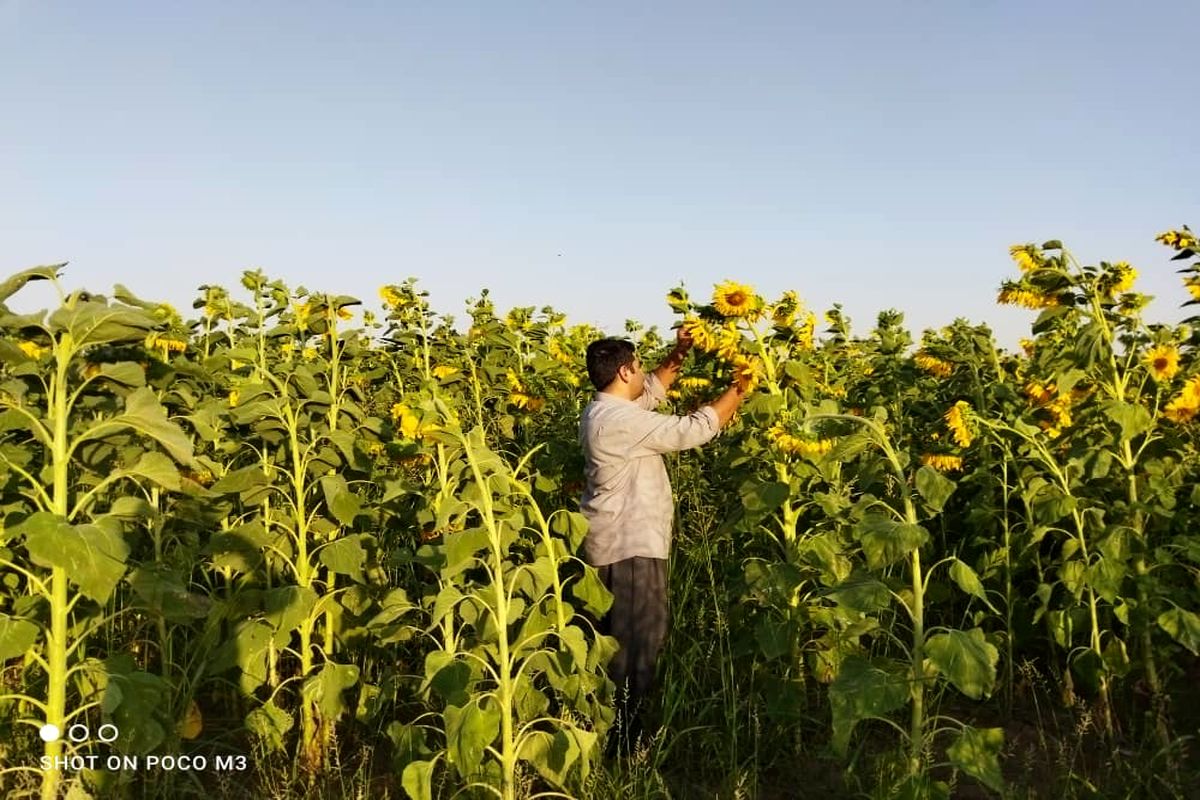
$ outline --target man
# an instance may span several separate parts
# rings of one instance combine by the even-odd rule
[[[668,629],[667,571],[674,503],[662,454],[696,447],[710,441],[733,416],[745,393],[745,385],[737,382],[710,404],[685,417],[654,412],[677,377],[693,340],[680,328],[675,348],[661,365],[647,376],[630,341],[604,338],[589,345],[586,356],[589,378],[598,391],[581,416],[580,439],[585,458],[585,487],[580,508],[590,525],[584,544],[585,555],[615,598],[600,630],[615,637],[621,647],[608,667],[618,692],[618,728],[610,742],[627,748],[638,733],[639,705],[653,688],[656,662]]]

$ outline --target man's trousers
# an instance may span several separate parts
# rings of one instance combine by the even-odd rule
[[[635,740],[641,731],[639,712],[644,699],[654,690],[657,659],[665,642],[669,623],[667,583],[667,559],[635,557],[597,568],[601,580],[613,595],[613,604],[599,626],[601,632],[615,637],[621,647],[609,664],[609,676],[616,686],[618,698],[618,732],[627,744]]]

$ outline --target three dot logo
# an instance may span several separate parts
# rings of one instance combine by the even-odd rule
[[[88,741],[91,736],[90,729],[85,724],[76,723],[67,727],[66,738],[73,743],[78,744]],[[100,725],[96,732],[97,739],[103,743],[110,743],[116,740],[120,734],[117,727],[109,723]],[[47,723],[39,728],[39,735],[42,740],[49,743],[59,740],[62,736],[62,732],[55,724]]]

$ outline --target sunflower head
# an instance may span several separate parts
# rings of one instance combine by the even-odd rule
[[[716,286],[713,296],[713,305],[719,313],[726,317],[743,317],[754,318],[763,310],[763,300],[756,295],[750,286],[731,281],[726,281]]]
[[[1161,344],[1150,349],[1145,355],[1145,363],[1155,381],[1168,381],[1175,376],[1179,368],[1179,352],[1173,345]]]

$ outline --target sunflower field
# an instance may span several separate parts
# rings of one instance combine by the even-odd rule
[[[580,414],[591,396],[582,354],[602,332],[543,307],[497,312],[486,291],[468,302],[465,324],[435,313],[414,280],[383,286],[376,312],[349,296],[295,290],[256,271],[244,273],[238,292],[202,285],[189,317],[117,286],[110,296],[63,288],[59,265],[23,270],[0,285],[0,787],[3,797],[71,798],[830,797],[1189,797],[1200,783],[1196,736],[1200,729],[1200,316],[1175,325],[1150,324],[1129,263],[1082,265],[1054,241],[1010,248],[1016,270],[996,299],[1030,309],[1031,331],[1015,354],[998,347],[988,327],[963,320],[913,339],[897,311],[883,311],[869,334],[856,336],[839,305],[818,315],[790,290],[773,301],[732,280],[696,299],[680,286],[665,300],[696,345],[661,411],[688,414],[738,378],[753,387],[734,422],[706,447],[667,457],[678,508],[670,576],[672,620],[648,737],[630,758],[605,758],[605,738],[614,721],[614,688],[604,672],[616,643],[595,630],[612,599],[582,553]],[[1182,269],[1185,306],[1200,302],[1200,243],[1187,227],[1157,237]],[[58,307],[19,315],[6,302],[36,280],[58,289]],[[668,337],[630,322],[627,332],[649,366],[669,349]]]

